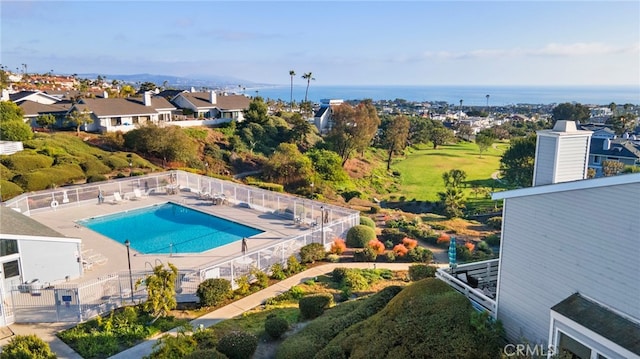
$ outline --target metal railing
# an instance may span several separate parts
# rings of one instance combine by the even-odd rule
[[[184,191],[206,193],[223,197],[231,204],[249,208],[262,213],[269,213],[296,221],[300,226],[306,225],[308,229],[294,236],[284,238],[275,244],[248,252],[236,258],[219,260],[201,265],[196,268],[180,268],[175,284],[176,298],[179,302],[197,301],[196,291],[200,283],[209,278],[223,278],[229,280],[235,289],[238,277],[249,276],[253,268],[268,273],[274,264],[278,263],[285,267],[288,259],[291,255],[299,256],[299,249],[310,243],[321,243],[328,249],[336,237],[344,234],[352,227],[359,224],[359,212],[286,194],[273,192],[240,184],[181,171],[172,171],[162,173],[131,177],[83,185],[72,186],[24,194],[5,202],[5,206],[26,214],[57,210],[66,206],[82,206],[91,201],[98,201],[98,194],[102,192],[106,201],[110,200],[114,191],[129,196],[137,189],[149,193],[177,194]],[[4,307],[13,314],[14,321],[19,323],[32,322],[81,322],[132,302],[139,303],[147,299],[146,288],[142,285],[131,287],[130,282],[137,283],[153,273],[152,269],[143,271],[127,272],[114,273],[100,278],[74,283],[63,283],[27,292],[17,287],[11,289]]]

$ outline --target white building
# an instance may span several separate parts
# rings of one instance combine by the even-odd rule
[[[491,199],[504,200],[500,259],[461,265],[455,271],[440,269],[436,275],[470,298],[476,308],[487,311],[502,322],[510,345],[528,345],[529,350],[549,356],[567,353],[573,358],[591,359],[608,358],[640,358],[640,173],[586,180],[586,162],[591,134],[576,130],[572,122],[559,121],[552,131],[538,131],[533,187],[494,193]]]

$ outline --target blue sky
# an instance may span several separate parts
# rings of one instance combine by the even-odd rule
[[[12,70],[24,63],[30,72],[128,74],[145,73],[184,76],[228,76],[259,83],[290,84],[289,69],[297,72],[296,83],[302,83],[301,74],[312,71],[315,85],[640,85],[640,1],[545,1],[447,2],[425,1],[398,2],[384,1],[323,1],[319,2],[293,1],[13,1],[0,0],[1,22],[0,63]]]

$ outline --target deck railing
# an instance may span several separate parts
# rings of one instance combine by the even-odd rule
[[[474,307],[478,310],[486,311],[495,319],[497,315],[497,306],[495,298],[495,290],[497,281],[498,265],[498,259],[492,259],[492,260],[463,264],[456,267],[454,271],[448,268],[439,268],[436,273],[436,277],[448,283],[452,288],[465,295],[471,302]],[[464,273],[467,278],[471,277],[478,280],[476,289],[468,283],[460,279],[460,273]]]

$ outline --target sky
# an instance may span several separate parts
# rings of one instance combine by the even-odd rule
[[[302,74],[311,72],[316,85],[628,85],[640,86],[640,1],[448,1],[205,1],[0,1],[0,63],[12,71],[26,63],[28,72],[69,74],[96,73],[105,75],[143,73],[191,77],[224,76],[260,83],[289,85],[291,69],[296,73],[294,84],[303,83]]]

